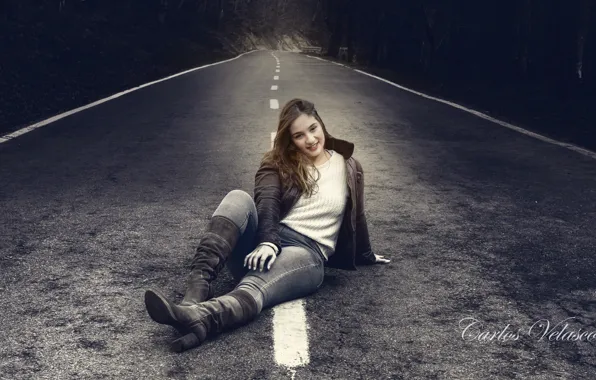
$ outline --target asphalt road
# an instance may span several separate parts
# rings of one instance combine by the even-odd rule
[[[289,52],[275,52],[281,62],[280,80],[274,83],[275,59],[264,50],[153,85],[73,115],[0,145],[0,379],[17,379],[311,379],[596,379],[596,276],[596,159],[529,137],[441,103],[426,99],[340,66]],[[269,100],[276,97],[281,105],[295,96],[313,100],[331,135],[354,142],[365,173],[366,212],[374,251],[392,259],[391,265],[361,267],[355,272],[327,269],[323,288],[306,299],[311,364],[293,372],[274,364],[271,310],[265,310],[254,322],[180,355],[169,351],[169,342],[178,336],[173,329],[153,323],[144,309],[143,292],[148,286],[160,288],[170,297],[181,297],[192,254],[213,210],[228,191],[240,188],[252,194],[254,173],[276,127],[278,111],[269,109]],[[215,289],[219,296],[235,287],[228,273],[223,271]],[[575,341],[562,333],[581,330],[594,334]],[[536,322],[550,323],[549,336]],[[501,340],[488,338],[491,332],[501,333]],[[479,322],[464,330],[473,317]],[[561,322],[571,317],[564,332]],[[502,332],[519,333],[515,339]]]

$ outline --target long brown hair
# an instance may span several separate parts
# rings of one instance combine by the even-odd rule
[[[286,188],[295,187],[299,189],[301,194],[312,195],[316,186],[316,179],[312,176],[311,172],[313,165],[309,158],[301,152],[299,150],[292,141],[290,132],[292,123],[302,114],[314,117],[321,125],[326,141],[332,137],[327,131],[325,125],[317,112],[313,103],[303,99],[295,98],[285,104],[280,113],[278,126],[273,148],[264,155],[261,164],[270,164],[278,169],[282,186]],[[315,166],[315,171],[320,175],[318,171]]]

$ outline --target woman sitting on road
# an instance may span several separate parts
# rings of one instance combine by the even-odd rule
[[[157,322],[175,327],[183,336],[172,343],[172,349],[179,352],[198,346],[206,339],[224,330],[244,324],[254,319],[263,309],[311,294],[321,286],[324,278],[324,266],[354,270],[356,264],[388,263],[389,259],[372,253],[364,210],[362,166],[353,156],[354,144],[331,136],[311,102],[294,98],[284,106],[281,112],[273,149],[266,153],[255,176],[254,198],[242,190],[233,190],[225,196],[215,211],[196,251],[192,264],[185,297],[177,306],[155,290],[146,290],[145,303],[150,317]],[[218,275],[225,263],[238,283],[233,291],[214,299],[211,283]]]

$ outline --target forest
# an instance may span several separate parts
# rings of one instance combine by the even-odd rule
[[[342,47],[347,53],[345,60],[356,67],[365,68],[407,85],[468,104],[503,117],[529,124],[538,117],[555,133],[560,128],[575,129],[576,139],[588,139],[592,134],[593,116],[591,108],[596,91],[596,63],[595,6],[592,0],[542,1],[530,0],[239,0],[0,0],[0,42],[4,55],[0,68],[1,104],[0,129],[9,130],[148,81],[255,48],[296,50],[305,45],[321,46],[323,55],[337,60]]]

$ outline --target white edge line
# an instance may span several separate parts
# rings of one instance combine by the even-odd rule
[[[379,80],[406,91],[410,92],[428,99],[434,100],[454,107],[495,123],[518,132],[546,142],[566,148],[587,156],[596,160],[596,152],[568,143],[564,143],[525,129],[495,118],[475,110],[467,108],[458,104],[422,93],[395,83],[388,80],[360,70],[338,63],[313,56],[305,55],[308,57],[331,63],[351,69],[357,72]]]
[[[135,87],[85,105],[38,122],[0,137],[0,143],[3,143],[15,138],[23,134],[61,119],[76,113],[100,104],[119,97],[129,93],[151,85],[204,68],[231,61],[236,59],[246,54],[252,53],[259,50],[256,49],[251,51],[243,53],[235,57],[225,60],[208,64],[181,72],[164,78]]]

